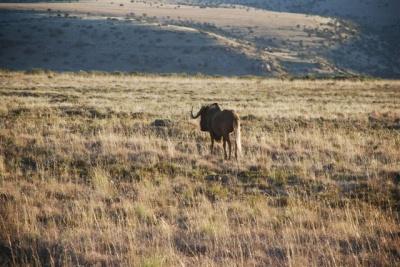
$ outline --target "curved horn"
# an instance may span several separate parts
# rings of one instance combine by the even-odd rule
[[[198,118],[200,116],[201,112],[202,109],[200,109],[198,113],[195,115],[193,115],[193,108],[192,106],[191,114],[191,118],[194,119]]]

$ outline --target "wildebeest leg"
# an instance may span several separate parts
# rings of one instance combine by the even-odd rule
[[[214,139],[211,133],[210,136],[211,140],[211,144],[210,151],[211,149],[211,154],[213,154],[214,148]]]
[[[226,144],[227,140],[225,136],[223,138],[223,146],[224,154],[224,158],[227,159]]]
[[[231,142],[229,136],[228,134],[227,139],[229,151],[229,159],[231,159]]]

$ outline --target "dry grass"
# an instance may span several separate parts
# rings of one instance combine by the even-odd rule
[[[251,79],[116,76],[112,75],[39,73],[35,75],[2,72],[0,79],[0,259],[7,265],[49,265],[200,266],[264,266],[269,265],[292,266],[394,266],[400,264],[399,190],[400,174],[400,81],[290,81]],[[237,109],[242,119],[243,157],[240,162],[222,160],[222,153],[211,157],[208,152],[208,136],[198,130],[197,122],[189,119],[190,106],[218,101],[223,107]],[[172,123],[165,127],[151,126],[154,119],[169,119]]]

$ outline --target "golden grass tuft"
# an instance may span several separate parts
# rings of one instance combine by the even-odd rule
[[[113,183],[114,183],[109,176],[109,174],[101,168],[96,167],[92,170],[91,177],[91,183],[94,189],[100,193],[104,194],[106,196],[112,197],[114,193],[113,187]]]

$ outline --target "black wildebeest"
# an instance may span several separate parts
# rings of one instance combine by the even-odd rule
[[[235,135],[235,154],[236,160],[240,154],[241,150],[241,146],[240,123],[239,116],[232,110],[221,110],[217,102],[210,105],[202,106],[198,113],[194,116],[192,107],[191,115],[192,119],[197,119],[200,115],[200,125],[201,131],[206,131],[210,133],[211,141],[211,153],[213,153],[214,145],[214,140],[218,142],[223,138],[223,146],[225,159],[228,158],[226,150],[226,143],[228,143],[229,151],[229,160],[231,157],[231,143],[229,135],[233,131]]]

